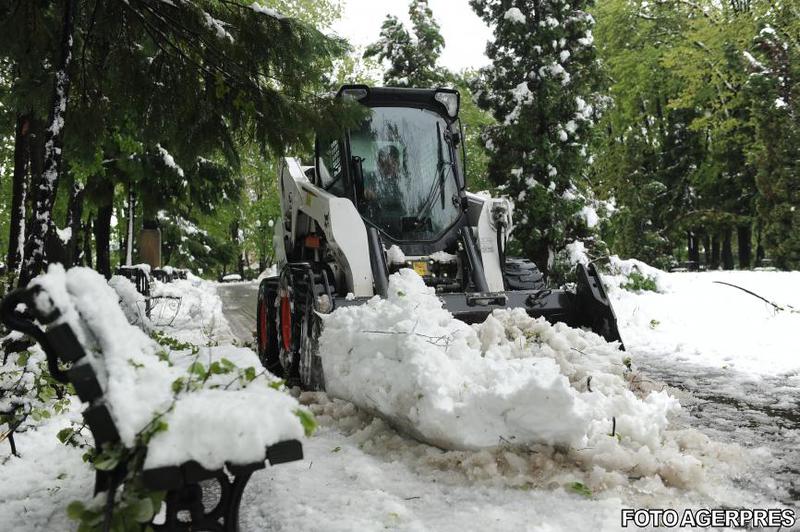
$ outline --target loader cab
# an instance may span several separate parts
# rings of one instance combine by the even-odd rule
[[[457,231],[463,223],[466,200],[463,173],[463,152],[461,126],[458,117],[459,93],[451,89],[372,88],[362,85],[345,85],[340,90],[337,97],[353,99],[368,108],[368,112],[359,124],[339,138],[317,137],[315,183],[335,195],[351,199],[366,223],[378,229],[387,245],[398,244],[408,253],[428,254],[448,247],[457,237]]]

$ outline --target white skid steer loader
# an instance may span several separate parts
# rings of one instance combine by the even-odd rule
[[[401,268],[413,268],[436,292],[452,315],[468,323],[483,321],[494,309],[524,308],[529,315],[580,327],[588,327],[610,341],[621,341],[614,313],[594,266],[579,266],[576,291],[547,289],[536,265],[526,259],[505,257],[504,246],[512,227],[512,204],[509,200],[468,193],[465,186],[463,136],[459,117],[459,92],[449,89],[372,88],[361,85],[345,85],[336,97],[353,99],[368,108],[366,119],[339,138],[317,138],[314,166],[303,166],[296,158],[285,158],[280,166],[281,220],[276,223],[274,240],[278,275],[263,280],[258,291],[257,326],[258,353],[266,369],[310,391],[324,389],[324,377],[317,347],[323,323],[319,316],[342,306],[362,304],[374,295],[386,296],[389,275]]]

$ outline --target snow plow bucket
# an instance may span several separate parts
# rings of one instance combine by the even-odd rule
[[[481,323],[496,309],[524,308],[530,317],[543,317],[553,323],[562,322],[572,327],[588,328],[609,342],[619,342],[622,349],[625,349],[618,329],[616,317],[595,266],[591,264],[587,267],[581,264],[577,265],[577,284],[576,291],[551,289],[527,290],[515,290],[499,292],[458,292],[437,294],[446,309],[456,318],[467,323]],[[356,298],[349,300],[337,297],[335,303],[337,307],[363,304],[367,298]]]

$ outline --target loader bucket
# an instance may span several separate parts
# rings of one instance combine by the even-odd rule
[[[531,317],[543,317],[551,322],[563,322],[572,327],[586,327],[610,342],[619,342],[621,349],[625,349],[618,329],[616,317],[596,269],[591,263],[588,267],[578,264],[577,269],[577,286],[575,291],[550,289],[534,290],[513,290],[501,292],[486,292],[476,293],[458,292],[437,294],[446,309],[456,318],[467,323],[481,323],[495,310],[514,308],[524,308]],[[335,307],[363,304],[369,298],[356,298],[348,300],[344,298],[335,298]]]

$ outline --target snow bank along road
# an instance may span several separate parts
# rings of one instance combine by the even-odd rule
[[[742,285],[784,305],[800,306],[800,273],[740,272],[666,274],[654,272],[661,293],[632,293],[618,288],[619,278],[607,278],[629,354],[641,385],[654,390],[665,389],[678,398],[684,406],[674,423],[701,430],[710,440],[695,446],[709,457],[705,467],[723,472],[733,481],[725,485],[705,482],[679,489],[629,476],[630,485],[583,497],[581,487],[569,483],[573,467],[569,458],[556,453],[534,460],[512,449],[492,451],[442,451],[402,436],[381,421],[343,401],[329,399],[323,394],[305,394],[300,398],[314,407],[323,428],[305,444],[308,459],[303,463],[266,470],[244,496],[244,524],[290,530],[353,530],[389,527],[412,530],[515,529],[618,529],[620,507],[668,507],[783,504],[800,508],[800,419],[800,356],[792,338],[800,322],[800,313],[778,312],[748,294],[712,282],[720,280]],[[225,315],[241,341],[251,341],[257,287],[253,284],[219,285]]]

